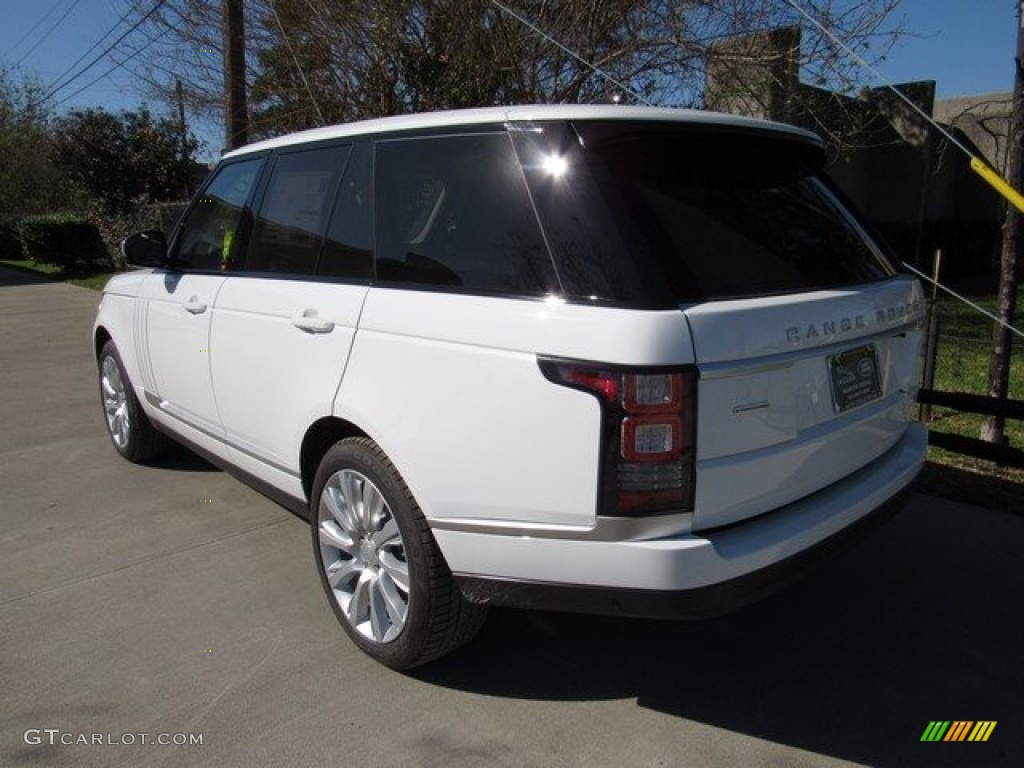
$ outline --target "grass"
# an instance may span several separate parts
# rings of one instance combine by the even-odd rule
[[[101,291],[106,283],[115,272],[108,269],[85,272],[66,272],[59,267],[52,265],[40,264],[27,260],[11,260],[5,259],[0,261],[1,266],[41,276],[51,280],[65,282],[97,291]]]
[[[941,391],[987,394],[989,353],[992,347],[993,321],[953,297],[944,295],[938,300],[935,310],[940,324],[934,388]],[[1024,513],[1024,469],[999,467],[992,463],[932,447],[929,451],[929,463],[922,476],[922,491],[947,498],[1018,513]],[[931,431],[978,437],[986,417],[933,406],[928,426]],[[996,313],[995,289],[992,279],[973,279],[953,286],[955,290],[989,311]],[[1024,399],[1024,341],[1015,337],[1012,356],[1009,398]],[[1011,447],[1024,448],[1024,422],[1006,420],[1004,432]]]

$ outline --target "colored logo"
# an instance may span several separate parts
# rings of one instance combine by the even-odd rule
[[[953,742],[974,741],[972,742],[988,741],[998,721],[930,721],[919,741],[926,742],[944,741]]]

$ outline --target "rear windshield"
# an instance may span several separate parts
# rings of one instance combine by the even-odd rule
[[[773,295],[847,286],[880,280],[892,275],[891,268],[842,206],[818,172],[817,148],[802,142],[756,133],[731,133],[616,121],[513,126],[511,131],[565,291],[573,298],[646,306],[672,306],[709,300]]]

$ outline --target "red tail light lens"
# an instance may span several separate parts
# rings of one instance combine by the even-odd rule
[[[606,402],[613,403],[618,400],[621,387],[620,377],[609,373],[578,368],[567,368],[565,371],[566,383],[596,394]]]
[[[612,366],[604,367],[575,362],[541,359],[540,366],[546,377],[553,382],[595,395],[602,407],[602,426],[600,514],[611,516],[639,516],[687,511],[693,508],[695,471],[696,369],[691,367],[664,369],[629,369]]]

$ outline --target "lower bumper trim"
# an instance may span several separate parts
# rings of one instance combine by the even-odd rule
[[[465,598],[473,603],[522,608],[643,618],[686,619],[707,618],[728,613],[770,595],[797,580],[818,563],[837,556],[887,521],[908,502],[913,493],[912,484],[854,524],[795,555],[754,572],[725,581],[697,588],[679,591],[642,590],[599,586],[571,585],[454,573],[454,577]]]

